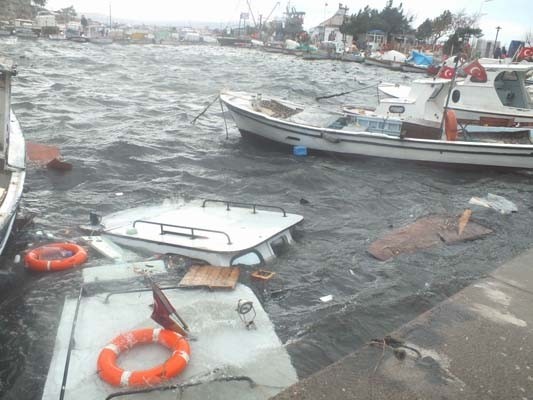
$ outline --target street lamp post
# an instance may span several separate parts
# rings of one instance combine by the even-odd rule
[[[502,28],[499,26],[497,26],[496,29],[496,35],[494,45],[494,52],[495,54],[496,52],[497,47],[498,48],[497,44],[497,40],[498,38],[499,32]],[[499,58],[501,57],[496,57],[496,54],[495,55],[495,58]]]

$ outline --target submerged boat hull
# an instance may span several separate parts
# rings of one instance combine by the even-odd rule
[[[242,102],[242,97],[233,97],[229,93],[220,97],[230,111],[240,131],[292,146],[297,145],[316,150],[348,154],[418,161],[468,165],[476,165],[517,168],[533,168],[533,145],[498,145],[486,143],[455,142],[436,140],[414,139],[382,134],[374,134],[366,132],[356,132],[316,127],[294,123],[264,115],[242,106]],[[241,102],[235,101],[240,98]]]
[[[83,400],[99,400],[113,397],[143,399],[196,400],[205,399],[266,400],[297,381],[297,375],[285,348],[276,334],[272,322],[251,289],[239,283],[234,290],[228,291],[171,288],[163,289],[166,296],[186,322],[194,339],[189,342],[191,350],[187,367],[180,375],[158,385],[142,387],[113,387],[100,379],[97,372],[97,361],[99,353],[115,336],[141,328],[159,328],[150,317],[153,295],[151,289],[129,292],[130,286],[115,292],[104,291],[80,296],[78,307],[76,299],[66,299],[57,332],[53,355],[41,400],[49,400],[61,398]],[[114,291],[119,287],[120,280],[142,279],[142,274],[157,268],[157,274],[161,273],[161,260],[152,262],[85,268],[83,272],[84,283],[96,289],[105,282],[112,282]],[[120,367],[129,370],[139,370],[159,364],[169,356],[168,350],[152,345],[144,345],[121,355],[118,361]],[[254,312],[247,316],[247,322],[255,312],[255,329],[247,329],[235,308],[243,301],[252,302]],[[125,392],[141,388],[141,393],[127,396]],[[141,271],[144,263],[146,271]]]

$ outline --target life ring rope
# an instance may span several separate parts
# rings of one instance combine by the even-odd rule
[[[98,373],[101,379],[114,386],[120,386],[125,387],[134,386],[155,385],[179,375],[188,365],[190,358],[190,347],[188,341],[182,336],[176,332],[158,328],[154,329],[150,328],[145,328],[121,334],[115,338],[107,345],[103,348],[98,357],[97,366]],[[132,371],[121,369],[117,364],[117,359],[122,352],[130,349],[138,344],[145,344],[148,343],[158,343],[172,350],[171,356],[163,363],[150,369],[137,371]]]

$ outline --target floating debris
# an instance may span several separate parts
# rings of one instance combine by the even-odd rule
[[[477,205],[488,208],[491,208],[503,214],[508,214],[519,211],[518,210],[515,204],[509,200],[501,196],[488,193],[486,197],[482,198],[477,197],[473,197],[469,200],[469,204]]]
[[[459,235],[460,236],[463,232],[466,226],[467,225],[472,214],[472,212],[470,209],[466,209],[463,213],[459,219],[458,233]]]
[[[445,243],[448,244],[477,239],[487,235],[494,231],[470,220],[469,214],[465,211],[460,218],[454,217],[433,215],[421,218],[412,224],[402,228],[397,229],[385,235],[371,244],[368,250],[374,257],[382,261],[385,261],[404,253],[413,253],[417,251]]]
[[[277,273],[270,271],[262,270],[258,270],[251,273],[250,276],[254,279],[265,281],[267,281],[273,278],[273,276]]]
[[[182,279],[179,284],[179,287],[189,287],[191,288],[206,287],[210,289],[234,289],[239,278],[240,270],[238,267],[197,266],[192,266],[187,273]]]
[[[325,303],[329,302],[333,300],[333,295],[325,295],[327,296],[323,296],[319,298],[320,300],[321,301]]]
[[[26,154],[28,159],[33,162],[39,165],[45,166],[50,169],[60,170],[63,171],[67,171],[72,169],[72,164],[61,160],[61,156],[59,148],[56,146],[41,144],[29,141],[26,144]]]

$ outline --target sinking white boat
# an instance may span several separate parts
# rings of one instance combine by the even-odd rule
[[[164,254],[179,254],[190,258],[203,260],[213,265],[226,266],[242,263],[247,264],[261,264],[275,258],[278,249],[293,243],[291,230],[303,220],[302,216],[286,212],[283,208],[276,206],[206,199],[202,201],[178,205],[172,204],[160,206],[136,208],[112,214],[101,219],[101,227],[102,233],[117,244],[151,253]]]
[[[19,123],[14,113],[11,109],[11,79],[16,74],[16,70],[13,64],[9,61],[0,57],[0,254],[2,253],[10,235],[16,216],[19,205],[22,195],[26,172],[25,169],[25,140]]]
[[[153,295],[151,289],[120,290],[120,279],[131,279],[136,272],[138,277],[151,270],[157,274],[166,268],[161,261],[152,261],[143,272],[128,264],[87,268],[83,270],[84,284],[91,290],[81,290],[79,298],[67,298],[64,304],[53,353],[41,400],[74,399],[78,400],[131,399],[164,399],[201,400],[205,399],[266,400],[298,380],[288,354],[277,335],[269,318],[251,289],[239,283],[233,291],[212,291],[200,289],[162,288],[165,296],[169,299],[188,326],[190,353],[185,369],[177,376],[161,384],[133,387],[128,384],[132,371],[152,368],[173,355],[165,347],[154,344],[139,346],[119,355],[117,366],[125,371],[121,374],[123,387],[116,387],[102,380],[97,372],[97,361],[100,353],[118,335],[144,328],[154,329],[154,334],[160,335],[159,326],[150,318]],[[113,286],[113,293],[106,288]]]
[[[472,124],[488,126],[533,126],[533,101],[530,92],[525,84],[527,77],[533,73],[533,64],[529,63],[520,64],[498,63],[490,63],[486,60],[480,59],[481,63],[486,72],[487,82],[480,82],[471,76],[458,79],[452,89],[448,109],[455,111],[459,124]],[[391,98],[382,100],[376,110],[380,114],[396,114],[406,118],[424,119],[430,121],[440,121],[452,81],[436,77],[416,80],[410,86],[384,84],[379,86],[379,90]]]
[[[293,146],[304,146],[310,149],[348,154],[443,163],[521,168],[533,168],[533,144],[528,130],[519,134],[520,144],[516,144],[515,139],[507,142],[504,137],[495,135],[485,139],[482,134],[472,138],[467,135],[459,135],[457,140],[446,140],[438,123],[425,121],[420,125],[396,118],[389,118],[385,115],[370,113],[362,118],[347,114],[328,112],[316,107],[307,107],[279,99],[241,92],[222,92],[221,100],[229,110],[242,135],[252,135]],[[377,119],[378,124],[375,128],[371,126]]]

